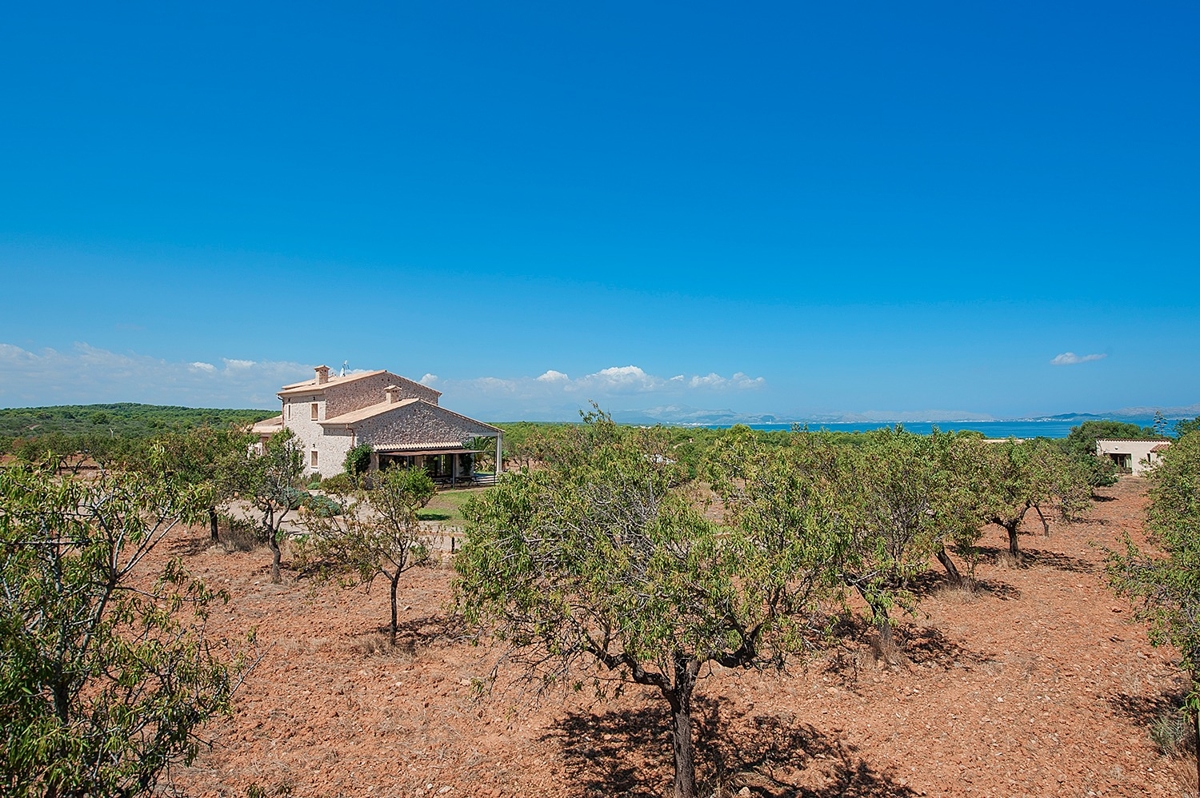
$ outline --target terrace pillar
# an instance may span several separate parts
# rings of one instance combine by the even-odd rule
[[[503,469],[502,458],[502,434],[498,433],[495,439],[495,461],[494,478],[497,480]]]

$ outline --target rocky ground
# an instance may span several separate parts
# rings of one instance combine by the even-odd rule
[[[1002,529],[988,529],[975,593],[950,590],[934,575],[924,585],[919,614],[902,622],[903,663],[882,666],[864,640],[795,667],[786,675],[713,669],[701,685],[698,756],[704,793],[783,796],[1119,796],[1178,796],[1196,787],[1191,764],[1161,755],[1147,729],[1182,688],[1170,651],[1152,649],[1124,601],[1113,596],[1103,583],[1101,546],[1115,546],[1125,531],[1140,541],[1146,483],[1129,477],[1105,494],[1084,524],[1054,523],[1047,538],[1035,518],[1022,542],[1029,557],[1023,568],[1004,564]],[[476,688],[498,663],[500,650],[471,643],[446,613],[452,575],[447,566],[410,572],[404,584],[402,646],[386,648],[387,592],[382,582],[369,593],[288,578],[283,585],[268,584],[268,551],[230,552],[209,546],[205,529],[181,531],[169,544],[194,572],[234,597],[212,620],[212,633],[237,638],[253,627],[264,656],[238,695],[235,715],[204,730],[211,743],[193,765],[173,772],[173,787],[193,796],[665,795],[670,792],[671,754],[664,702],[636,686],[616,700],[598,701],[588,693],[553,694],[536,703],[512,685],[501,660],[499,689],[482,696]]]

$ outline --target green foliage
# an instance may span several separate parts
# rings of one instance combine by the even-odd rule
[[[334,578],[346,585],[369,584],[382,575],[389,583],[391,604],[390,641],[395,645],[398,625],[397,594],[400,577],[406,571],[429,560],[431,543],[424,535],[417,516],[418,511],[429,503],[436,491],[433,481],[424,470],[394,468],[377,475],[372,491],[361,490],[348,500],[341,513],[316,514],[305,521],[311,535],[300,558],[306,567],[314,568],[322,578]]]
[[[181,433],[173,432],[162,435],[154,440],[154,444],[162,448],[162,458],[133,460],[128,466],[134,470],[159,469],[204,492],[207,497],[207,511],[212,542],[218,542],[218,508],[233,498],[239,487],[239,478],[244,475],[248,449],[256,438],[233,428],[201,426]]]
[[[1200,416],[1190,420],[1178,420],[1175,425],[1175,436],[1181,438],[1189,433],[1200,432]]]
[[[1108,551],[1106,559],[1109,580],[1118,593],[1133,599],[1138,619],[1150,622],[1150,640],[1155,645],[1171,644],[1181,653],[1181,667],[1192,676],[1192,688],[1186,703],[1193,713],[1200,709],[1200,433],[1189,433],[1166,450],[1161,463],[1151,472],[1150,503],[1147,512],[1147,529],[1161,554],[1140,551],[1128,538],[1123,552]]]
[[[370,469],[371,457],[374,449],[370,444],[364,443],[351,448],[344,459],[344,473],[352,478],[366,473]]]
[[[341,494],[347,494],[358,488],[358,480],[345,473],[341,473],[325,479],[320,484],[320,489],[328,493]]]
[[[1018,538],[1020,525],[1028,511],[1032,509],[1040,516],[1047,535],[1050,531],[1044,513],[1056,506],[1066,521],[1076,520],[1091,504],[1091,493],[1088,473],[1080,464],[1063,453],[1062,447],[1047,439],[1040,438],[1024,441],[1009,440],[996,442],[969,441],[969,462],[974,463],[971,484],[976,496],[978,517],[981,521],[1001,525],[1008,533],[1010,554],[1020,557]]]
[[[300,505],[315,517],[332,517],[342,514],[343,508],[339,503],[325,496],[312,494],[305,496]]]
[[[290,512],[299,508],[308,496],[300,487],[303,470],[303,456],[299,443],[290,429],[285,429],[274,434],[266,443],[261,454],[248,457],[238,470],[237,483],[241,494],[261,513],[259,528],[262,539],[272,551],[271,581],[277,584],[281,581],[280,566],[281,551],[280,544],[285,532],[282,524]]]
[[[975,536],[979,524],[974,514],[975,495],[965,474],[956,436],[938,433],[917,436],[898,427],[865,433],[856,447],[838,446],[836,481],[853,542],[843,577],[847,585],[858,591],[872,610],[886,655],[892,646],[889,610],[897,605],[911,611],[916,600],[907,588],[911,579],[926,570],[930,557],[943,552],[946,546]]]
[[[189,575],[175,559],[155,582],[134,581],[133,573],[176,524],[194,520],[206,500],[199,491],[173,478],[128,474],[78,481],[23,467],[0,470],[0,729],[0,789],[6,796],[149,795],[171,762],[190,762],[197,752],[195,729],[212,717],[229,711],[231,696],[247,666],[245,660],[205,639],[203,625],[209,603],[222,598]]]
[[[467,540],[456,559],[456,596],[467,621],[485,628],[512,647],[510,661],[525,665],[524,674],[539,684],[583,686],[576,668],[592,661],[632,682],[656,688],[673,709],[677,795],[694,795],[691,731],[692,694],[706,662],[737,668],[782,661],[787,654],[802,650],[819,601],[835,591],[840,546],[834,523],[836,511],[822,485],[777,464],[780,450],[763,449],[753,434],[739,433],[731,443],[730,457],[712,469],[730,508],[729,526],[720,528],[703,516],[689,492],[687,468],[673,457],[670,437],[664,430],[620,427],[599,411],[584,416],[584,424],[561,428],[540,440],[538,457],[546,467],[507,475],[493,490],[467,505]],[[602,694],[613,682],[597,675],[590,682]],[[754,490],[738,487],[749,479]]]
[[[166,432],[183,432],[196,427],[244,427],[277,413],[270,411],[252,410],[205,409],[125,403],[95,405],[0,409],[0,437],[19,439],[37,438],[54,433],[73,438],[96,433],[95,427],[104,426],[103,434],[118,438],[148,439]]]
[[[12,441],[11,450],[20,462],[40,467],[77,472],[83,467],[94,464],[101,467],[124,466],[145,461],[149,444],[146,440],[115,437],[106,431],[102,433],[90,433],[72,436],[57,432],[50,432],[38,437],[19,438]]]

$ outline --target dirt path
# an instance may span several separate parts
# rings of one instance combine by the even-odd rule
[[[778,675],[715,670],[699,687],[703,717],[698,745],[704,793],[816,796],[990,795],[995,796],[1178,796],[1190,766],[1160,756],[1146,729],[1181,683],[1171,666],[1173,652],[1151,650],[1142,627],[1130,623],[1128,606],[1105,589],[1097,544],[1115,546],[1124,530],[1140,540],[1145,483],[1127,478],[1097,504],[1088,522],[1071,526],[1055,522],[1046,538],[1035,521],[1021,541],[1030,556],[1027,568],[1006,568],[995,561],[1005,542],[1001,529],[989,529],[976,573],[985,589],[972,597],[930,581],[918,615],[900,626],[910,665],[879,668],[863,644]],[[446,568],[417,571],[405,579],[404,650],[380,652],[388,602],[381,584],[370,594],[297,582],[274,587],[266,579],[267,551],[231,554],[207,548],[206,531],[197,529],[172,542],[195,572],[235,597],[213,623],[217,632],[238,637],[254,626],[267,655],[242,691],[235,716],[206,730],[214,745],[190,768],[176,770],[175,785],[196,796],[246,796],[253,784],[272,796],[662,795],[670,790],[670,748],[663,702],[635,687],[618,700],[599,702],[586,693],[556,694],[535,707],[507,691],[479,699],[473,685],[488,674],[499,652],[470,645],[445,617],[451,575]]]

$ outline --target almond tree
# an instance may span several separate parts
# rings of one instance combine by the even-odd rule
[[[278,585],[281,581],[280,565],[282,540],[286,533],[282,525],[289,513],[299,508],[305,495],[300,488],[301,477],[303,473],[303,455],[292,430],[285,429],[271,436],[264,446],[262,454],[252,454],[242,460],[237,482],[240,494],[260,512],[259,535],[272,551],[271,582]]]
[[[197,753],[196,729],[210,718],[229,711],[231,697],[248,665],[244,658],[212,643],[203,630],[208,605],[225,596],[210,591],[172,559],[157,580],[142,575],[147,557],[175,527],[197,519],[205,501],[198,491],[171,478],[140,473],[104,474],[85,480],[54,476],[52,472],[15,467],[0,470],[0,729],[0,792],[7,796],[136,796],[153,794],[161,773],[176,761],[190,762]]]
[[[1153,645],[1173,645],[1179,650],[1181,667],[1190,675],[1190,688],[1185,704],[1192,718],[1197,737],[1196,766],[1200,785],[1200,432],[1190,432],[1174,443],[1151,474],[1150,503],[1147,510],[1147,531],[1161,553],[1143,552],[1126,536],[1124,552],[1107,551],[1106,569],[1109,580],[1117,592],[1133,599],[1138,619],[1150,622],[1149,636]]]
[[[1023,441],[1012,439],[997,442],[973,441],[970,446],[969,456],[973,461],[972,485],[976,495],[978,516],[983,522],[1001,525],[1008,533],[1009,551],[1015,557],[1020,557],[1018,536],[1021,523],[1031,508],[1038,514],[1047,535],[1050,528],[1044,512],[1056,504],[1066,521],[1073,520],[1090,506],[1091,487],[1086,473],[1079,465],[1064,455],[1059,447],[1047,440],[1041,438]]]
[[[238,487],[237,479],[253,437],[235,430],[203,426],[179,433],[164,436],[157,440],[166,453],[164,467],[189,484],[205,487],[210,498],[206,510],[212,543],[219,543],[218,509],[235,495]]]
[[[308,544],[322,576],[336,578],[344,584],[369,585],[381,576],[389,583],[391,616],[390,627],[390,643],[395,646],[398,629],[398,587],[402,575],[412,568],[428,561],[432,543],[421,527],[417,514],[436,494],[436,486],[423,469],[390,468],[375,477],[372,491],[360,490],[345,498],[341,515],[311,516],[305,523],[312,535]]]
[[[954,448],[955,436],[934,432],[930,435],[914,435],[898,427],[866,433],[860,445],[840,447],[837,486],[853,541],[844,576],[846,584],[858,592],[870,608],[885,654],[893,647],[890,609],[896,606],[911,608],[914,600],[908,589],[910,579],[926,570],[931,556],[936,555],[955,582],[962,579],[945,549],[947,543],[961,538],[963,529],[978,529],[972,514],[973,498],[955,472]]]
[[[546,443],[541,470],[506,474],[491,492],[467,505],[467,540],[455,561],[457,599],[467,621],[485,628],[510,646],[510,656],[537,685],[582,685],[586,680],[601,694],[611,685],[606,670],[622,680],[653,688],[671,708],[674,769],[673,795],[692,798],[696,793],[692,737],[693,695],[707,662],[736,668],[782,662],[786,654],[803,649],[809,622],[821,599],[835,591],[839,552],[826,495],[786,459],[756,447],[752,437],[738,438],[725,466],[714,466],[728,498],[731,526],[720,529],[697,508],[663,431],[620,428],[599,410]],[[743,490],[747,480],[763,489]]]

